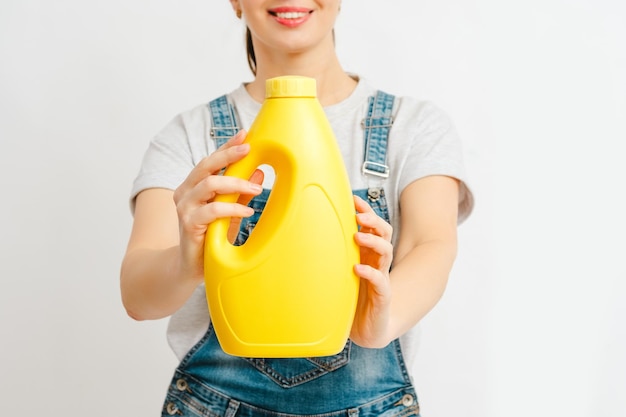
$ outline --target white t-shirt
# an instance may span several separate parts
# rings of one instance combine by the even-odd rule
[[[399,230],[399,198],[403,189],[413,181],[431,175],[445,175],[461,180],[459,204],[459,224],[469,215],[473,207],[472,195],[466,184],[462,147],[453,125],[445,113],[431,103],[407,97],[396,97],[394,108],[394,122],[388,139],[387,164],[390,168],[390,175],[383,183],[393,230]],[[131,209],[137,193],[149,188],[176,189],[200,160],[215,150],[215,142],[210,135],[211,115],[207,105],[201,105],[177,116],[152,140],[144,156],[140,171],[133,184],[131,195]],[[361,189],[377,185],[372,178],[362,174],[364,147],[362,120],[366,115],[368,98],[376,93],[375,89],[361,78],[353,93],[342,102],[323,108],[337,139],[348,173],[352,189]],[[199,341],[206,331],[210,322],[204,286],[200,285],[184,306],[171,316],[167,332],[168,342],[180,360]],[[261,106],[248,93],[242,84],[229,94],[229,101],[235,105],[241,127],[248,130]],[[416,326],[400,338],[407,367],[411,371],[415,356],[420,329]],[[270,189],[273,178],[271,172],[266,176],[264,186]]]

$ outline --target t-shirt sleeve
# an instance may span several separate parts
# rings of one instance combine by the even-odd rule
[[[405,149],[408,149],[399,180],[399,191],[403,189],[415,180],[432,175],[444,175],[460,180],[458,223],[462,222],[470,215],[474,204],[473,195],[467,183],[462,144],[453,123],[446,113],[431,103],[426,103],[418,109],[420,114],[412,116],[413,122],[406,120],[402,125],[407,126],[408,132],[402,136],[410,140]]]
[[[130,198],[130,209],[134,212],[135,197],[142,191],[152,188],[161,188],[175,190],[184,180],[194,166],[193,159],[182,117],[178,116],[174,119],[159,133],[151,140],[147,149],[144,154],[139,172],[133,183]]]

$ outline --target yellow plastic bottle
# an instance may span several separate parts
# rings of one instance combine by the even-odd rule
[[[226,239],[230,219],[224,218],[210,224],[206,233],[205,254],[205,278],[207,298],[211,317],[219,341],[224,351],[232,355],[250,357],[301,357],[334,355],[343,349],[348,337],[354,316],[359,290],[359,280],[352,269],[359,261],[359,250],[353,238],[357,228],[353,199],[346,170],[331,127],[316,96],[316,84],[314,79],[296,76],[286,76],[266,80],[266,98],[246,137],[252,149],[246,157],[228,167],[224,174],[247,179],[258,166],[266,163],[274,168],[276,179],[264,211],[245,244],[235,247]],[[238,195],[220,195],[216,200],[234,203]]]

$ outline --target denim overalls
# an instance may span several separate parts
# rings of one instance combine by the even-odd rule
[[[186,355],[175,372],[163,408],[162,416],[260,417],[317,416],[332,417],[337,416],[364,417],[419,416],[419,405],[403,359],[399,339],[395,340],[383,349],[361,348],[348,340],[343,350],[337,355],[324,357],[273,359],[233,357],[222,351],[211,323],[205,335]],[[367,117],[363,120],[365,147],[363,173],[378,181],[379,186],[389,173],[385,164],[388,132],[392,122],[391,115],[394,97],[379,91],[376,97],[370,97]],[[218,147],[239,130],[233,106],[223,96],[209,103],[213,121],[212,135]],[[271,191],[266,189],[250,202],[255,211],[253,216],[243,219],[235,245],[243,244],[256,224]],[[377,214],[389,222],[389,215],[384,191],[381,186],[352,191],[370,203]]]

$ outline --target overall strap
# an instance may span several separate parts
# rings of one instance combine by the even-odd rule
[[[377,91],[376,95],[369,98],[367,115],[362,122],[362,126],[364,130],[364,161],[362,167],[362,174],[368,176],[368,195],[375,200],[380,194],[381,184],[389,175],[389,167],[386,160],[389,131],[393,123],[393,118],[392,114],[395,97],[392,95],[381,91]],[[369,186],[371,184],[374,184],[378,186]]]
[[[236,134],[241,128],[238,124],[236,114],[232,105],[228,102],[226,94],[213,100],[208,104],[212,119],[212,126],[210,132],[211,137],[216,141],[216,149],[223,145],[226,141]]]
[[[361,123],[364,130],[364,161],[362,167],[362,173],[379,184],[389,176],[389,168],[386,162],[386,158],[389,132],[393,122],[392,114],[395,96],[381,91],[377,91],[376,95],[369,98],[367,114]],[[210,134],[216,142],[216,149],[224,144],[228,139],[241,130],[233,107],[228,101],[225,94],[211,101],[209,107],[212,119]],[[376,198],[380,193],[380,186],[373,186],[368,189],[371,198]]]

